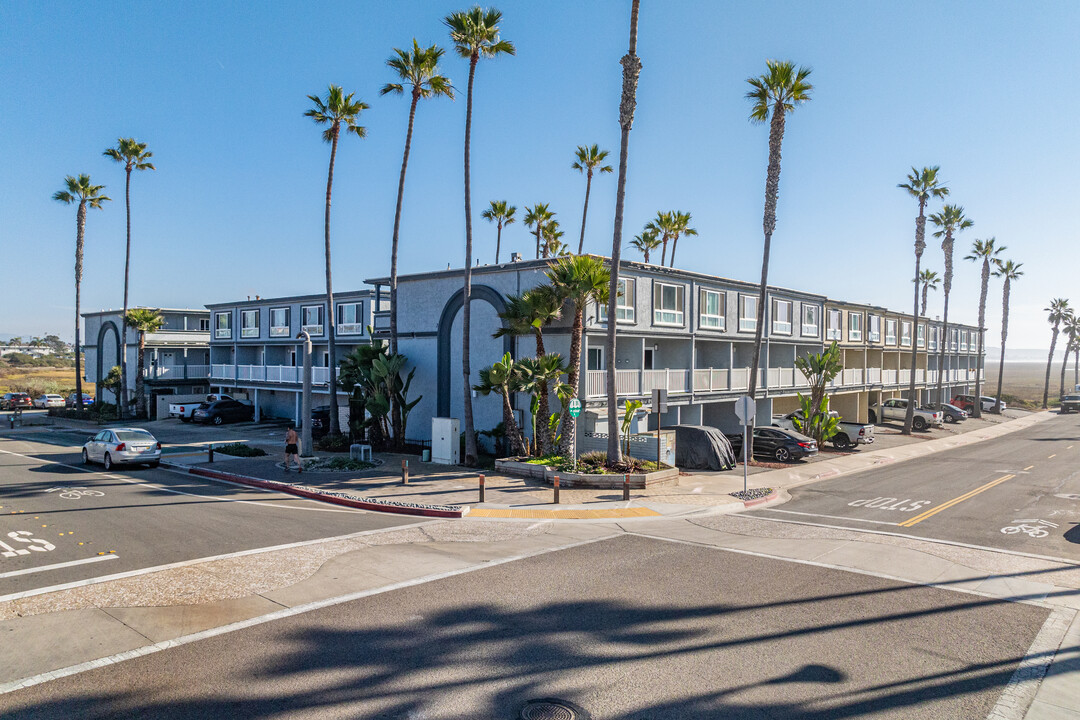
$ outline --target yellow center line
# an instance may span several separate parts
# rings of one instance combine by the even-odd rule
[[[1030,465],[1026,467],[1025,466],[1024,471],[1027,471],[1033,468],[1034,466],[1035,465]]]
[[[1046,459],[1051,459],[1057,456],[1055,455],[1057,454],[1052,454]]]
[[[910,527],[938,513],[954,506],[980,493],[1015,477],[1015,474],[1009,474],[981,486],[965,494],[941,504],[903,522],[898,524],[902,527]]]

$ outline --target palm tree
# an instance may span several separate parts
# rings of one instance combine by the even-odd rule
[[[536,203],[533,207],[525,206],[526,214],[524,220],[525,225],[532,229],[536,237],[536,259],[541,258],[541,237],[545,225],[554,219],[555,213],[551,211],[548,203]]]
[[[586,174],[587,182],[583,211],[581,231],[579,241],[578,254],[583,253],[583,247],[589,199],[594,172],[607,173],[613,172],[613,168],[609,165],[601,165],[610,153],[606,150],[600,150],[597,144],[590,146],[578,146],[576,153],[576,158],[571,167]]]
[[[978,326],[978,371],[976,375],[975,390],[975,397],[981,397],[983,368],[984,364],[984,336],[986,303],[988,291],[988,285],[991,272],[991,265],[998,261],[997,255],[1006,250],[1005,246],[995,246],[996,238],[991,238],[985,241],[976,239],[973,244],[972,251],[963,259],[981,263],[981,289],[979,305]],[[973,403],[972,417],[981,418],[982,410],[981,403]]]
[[[101,194],[105,185],[93,185],[88,174],[81,174],[77,177],[67,176],[65,180],[66,189],[54,193],[53,199],[67,204],[78,203],[75,266],[75,340],[74,349],[76,384],[76,406],[79,411],[83,410],[82,378],[80,336],[81,310],[81,287],[83,263],[85,228],[87,207],[102,209],[102,203],[112,199]]]
[[[543,238],[542,249],[542,257],[546,259],[567,253],[568,248],[560,239],[566,234],[559,229],[559,223],[555,220],[551,220],[543,226],[542,234]]]
[[[499,263],[501,244],[501,233],[503,228],[515,222],[516,207],[508,204],[504,199],[500,201],[490,201],[489,208],[482,212],[482,217],[490,222],[495,222],[497,225],[497,240],[495,260],[495,264]]]
[[[642,253],[646,264],[650,263],[650,256],[651,252],[660,247],[661,243],[657,231],[647,227],[641,234],[634,237],[630,245]]]
[[[745,95],[753,103],[750,120],[757,123],[770,122],[769,153],[763,220],[764,239],[762,268],[748,396],[756,397],[767,290],[768,271],[772,237],[775,227],[781,165],[781,150],[787,114],[792,113],[796,106],[809,101],[813,87],[807,80],[811,70],[805,67],[796,67],[792,62],[768,60],[766,74],[746,79],[752,89]]]
[[[137,362],[138,372],[136,379],[136,414],[141,417],[146,416],[146,398],[144,392],[145,360],[145,353],[146,333],[159,331],[164,326],[164,318],[157,309],[136,308],[128,311],[125,317],[126,326],[133,328],[138,332],[138,358]]]
[[[1050,306],[1044,309],[1048,314],[1048,320],[1052,327],[1052,336],[1045,377],[1042,405],[1043,410],[1048,407],[1048,395],[1052,363],[1061,324],[1072,315],[1068,300],[1064,298],[1056,298],[1051,301]],[[1066,363],[1068,355],[1068,349],[1066,349]]]
[[[925,207],[930,198],[942,198],[948,195],[949,189],[938,180],[939,166],[925,167],[921,172],[913,167],[906,183],[902,183],[897,186],[918,200],[919,213],[916,219],[915,242],[915,271],[914,320],[913,327],[918,327],[919,317],[919,282],[921,258],[925,248],[925,226],[926,222]],[[917,343],[913,342],[911,346],[911,366],[909,390],[909,398],[903,431],[906,436],[911,434],[914,416],[914,411],[917,401],[915,394],[915,368],[917,364]],[[939,383],[941,379],[939,371]]]
[[[675,257],[677,242],[680,236],[697,236],[698,232],[694,228],[690,228],[691,216],[690,212],[672,211],[673,219],[672,250],[670,267],[674,267]]]
[[[662,253],[661,266],[667,266],[667,252],[668,244],[675,230],[675,211],[670,211],[666,212],[658,211],[657,215],[653,220],[646,224],[645,229],[658,235],[662,246]]]
[[[622,245],[622,235],[628,159],[629,136],[636,107],[636,89],[642,63],[636,54],[638,20],[640,0],[632,0],[628,52],[622,57],[623,79],[619,119],[621,131],[619,172],[617,186],[608,296],[608,317],[615,318]],[[620,421],[616,412],[617,401],[615,363],[609,362],[606,373],[606,398],[608,421],[608,463],[621,462],[620,431]],[[608,322],[604,356],[615,359],[617,322]]]
[[[322,136],[324,141],[331,145],[325,205],[324,227],[325,277],[326,278],[329,393],[331,405],[329,434],[333,436],[340,435],[340,424],[337,403],[336,316],[332,288],[330,230],[331,200],[336,153],[342,128],[360,138],[366,137],[366,128],[357,124],[361,112],[369,107],[366,103],[353,100],[354,93],[345,94],[340,86],[329,85],[326,101],[315,95],[308,95],[314,106],[305,112],[305,116],[312,118],[317,125],[328,125]]]
[[[124,418],[127,410],[127,327],[126,319],[128,311],[131,239],[130,187],[132,171],[137,170],[157,170],[149,160],[154,154],[147,150],[147,144],[138,142],[133,138],[119,138],[116,147],[106,149],[102,154],[124,165],[126,174],[125,197],[127,227],[124,274],[124,279],[120,366],[122,380],[118,397],[118,418]]]
[[[940,229],[934,232],[934,237],[942,239],[941,246],[944,253],[945,265],[943,283],[943,297],[944,301],[942,329],[942,334],[947,336],[949,301],[953,276],[953,262],[954,234],[974,226],[973,221],[965,217],[963,207],[955,205],[946,204],[940,213],[931,214],[929,218],[932,223]],[[942,371],[945,354],[943,346],[938,353],[938,380],[936,397],[939,403],[943,403],[946,399],[943,394],[943,385],[944,379]]]
[[[525,455],[522,437],[510,404],[510,397],[518,388],[518,370],[511,354],[507,352],[500,361],[495,362],[490,368],[482,368],[479,372],[480,384],[473,386],[474,390],[485,396],[493,392],[501,396],[503,408],[503,420],[506,432],[510,445],[509,450],[511,455]]]
[[[581,349],[583,342],[583,324],[584,310],[590,302],[604,303],[608,301],[609,284],[609,271],[601,258],[587,255],[560,257],[546,274],[557,292],[573,309],[574,317],[571,332],[571,342],[568,363],[567,382],[570,386],[567,400],[577,398],[579,391],[579,377],[581,361]],[[575,420],[564,412],[562,419],[562,431],[560,454],[567,456],[574,450]]]
[[[1060,377],[1059,396],[1064,395],[1064,388],[1065,376],[1069,359],[1069,354],[1077,349],[1077,344],[1080,339],[1080,320],[1070,308],[1063,322],[1063,328],[1068,340],[1066,345],[1064,357],[1061,369]],[[1080,374],[1080,368],[1075,371]]]
[[[927,307],[929,290],[937,290],[940,278],[936,272],[928,269],[921,271],[919,279],[912,281],[917,283],[922,282],[922,306],[921,313],[925,318]]]
[[[994,413],[1001,413],[1001,399],[1004,364],[1008,327],[1009,307],[1011,283],[1024,274],[1020,269],[1023,264],[1009,260],[1005,261],[995,260],[996,268],[993,272],[993,276],[1003,278],[1003,303],[1001,349],[995,406]]]
[[[549,395],[553,387],[559,397],[563,397],[569,390],[569,386],[561,382],[562,376],[566,374],[567,368],[563,365],[561,355],[555,353],[529,358],[524,358],[518,361],[519,375],[519,390],[530,394],[533,398],[530,404],[533,442],[537,455],[543,456],[548,452],[553,452],[550,421]]]

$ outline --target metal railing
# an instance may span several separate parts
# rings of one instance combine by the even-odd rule
[[[297,366],[212,364],[209,377],[216,380],[298,384],[302,382],[302,368]],[[312,367],[312,383],[317,384],[327,384],[329,380],[329,367]],[[340,367],[337,374],[340,375]]]
[[[144,376],[150,379],[204,379],[210,376],[210,365],[152,365],[145,369]]]

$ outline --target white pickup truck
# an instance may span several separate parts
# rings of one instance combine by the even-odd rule
[[[906,418],[908,400],[901,398],[892,398],[885,401],[880,409],[876,404],[869,408],[869,415],[871,422],[876,422],[880,419],[904,422]],[[923,410],[916,407],[914,411],[913,426],[914,431],[922,431],[930,427],[944,427],[944,413],[940,411]]]
[[[194,412],[200,405],[220,400],[235,400],[249,405],[249,401],[235,398],[227,394],[209,394],[202,400],[196,400],[169,404],[169,418],[177,417],[183,422],[190,422]]]
[[[874,430],[873,425],[844,421],[841,417],[838,432],[830,440],[837,449],[849,449],[861,444],[872,444],[874,440]],[[773,417],[773,425],[782,428],[802,432],[795,424],[796,419],[802,419],[803,415],[801,409],[785,415]],[[840,417],[837,412],[831,411],[830,417]]]

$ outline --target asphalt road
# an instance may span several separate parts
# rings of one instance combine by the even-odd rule
[[[0,714],[12,718],[335,718],[514,719],[526,701],[545,697],[570,701],[600,720],[755,718],[986,718],[1047,616],[1047,609],[839,571],[635,536],[622,536],[401,589],[240,630],[0,696]]]
[[[340,508],[283,494],[224,484],[164,469],[124,468],[107,473],[99,466],[83,467],[79,455],[81,447],[0,438],[0,599],[18,593],[108,575],[223,554],[415,523],[419,519]],[[71,442],[58,432],[49,437],[51,443]]]
[[[858,474],[817,482],[791,490],[792,500],[780,506],[753,512],[753,516],[907,535],[1080,561],[1080,417],[1066,414],[1003,437]]]

